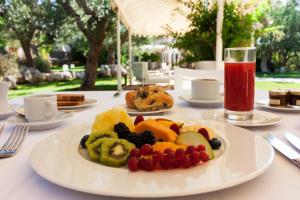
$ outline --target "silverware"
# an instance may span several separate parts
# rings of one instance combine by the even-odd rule
[[[285,138],[295,147],[299,150],[300,150],[300,139],[296,136],[293,134],[289,133],[285,133]]]
[[[115,92],[113,96],[116,97],[120,96],[121,92],[122,91],[117,91],[116,94]]]
[[[277,150],[285,156],[294,164],[298,167],[300,168],[300,154],[281,141],[278,138],[271,134],[269,134],[269,135],[265,137],[268,142]]]
[[[5,125],[6,124],[0,124],[0,137],[1,137],[4,131]]]
[[[12,133],[4,145],[1,147],[0,152],[0,158],[5,158],[14,156],[17,153],[21,146],[24,140],[27,133],[28,133],[29,127],[28,125],[16,125]]]

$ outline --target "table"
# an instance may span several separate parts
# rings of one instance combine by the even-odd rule
[[[124,103],[125,91],[119,97],[113,98],[114,91],[108,92],[100,91],[102,92],[84,92],[87,98],[98,98],[98,104],[81,112],[74,113],[74,117],[60,127],[52,130],[39,132],[31,132],[28,134],[20,152],[14,157],[0,160],[0,200],[58,200],[94,200],[112,199],[116,200],[120,198],[92,195],[60,187],[45,180],[37,175],[31,168],[29,159],[31,151],[38,142],[49,136],[54,134],[74,123],[85,121],[93,123],[95,115],[113,106]],[[205,194],[183,197],[187,200],[254,200],[263,200],[268,199],[277,200],[286,199],[291,200],[300,198],[300,174],[299,169],[278,153],[276,153],[273,164],[264,174],[253,180],[235,187],[215,192]],[[300,118],[298,113],[276,113],[282,116],[283,120],[280,124],[271,127],[251,128],[251,130],[258,134],[262,134],[268,132],[272,132],[285,142],[283,133],[288,131],[294,133],[300,137]],[[188,105],[177,98],[177,95],[172,91],[175,101],[175,108],[170,112],[164,115],[170,117],[178,115],[183,111],[193,117],[201,118],[201,112],[206,109],[188,107]],[[268,97],[266,91],[256,91],[256,98],[260,99]],[[1,137],[0,142],[2,144],[13,127],[7,126],[4,137]],[[22,104],[22,98],[11,100],[11,103],[15,103]],[[183,199],[179,198],[165,198],[168,199]]]

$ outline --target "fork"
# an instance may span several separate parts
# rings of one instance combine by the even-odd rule
[[[0,138],[2,134],[3,134],[5,126],[5,124],[0,124]]]
[[[5,158],[14,156],[17,153],[21,146],[24,140],[27,133],[28,133],[29,127],[28,125],[16,125],[12,133],[0,150],[0,158]]]

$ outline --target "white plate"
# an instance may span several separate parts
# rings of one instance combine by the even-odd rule
[[[217,158],[199,166],[186,169],[160,170],[149,172],[142,171],[132,172],[125,168],[113,168],[89,161],[79,154],[78,146],[82,136],[86,134],[90,127],[88,124],[78,124],[45,139],[35,146],[31,154],[31,164],[36,173],[47,180],[60,186],[83,192],[102,195],[125,197],[167,197],[191,195],[215,191],[234,186],[248,181],[260,175],[271,165],[274,155],[274,151],[267,141],[255,133],[229,124],[217,122],[209,122],[205,124],[219,131],[221,137],[227,141],[224,153]]]
[[[254,110],[253,113],[253,118],[248,120],[243,121],[231,120],[226,119],[224,113],[224,109],[219,109],[215,110],[202,112],[204,113],[202,115],[203,119],[212,120],[216,120],[230,123],[237,126],[246,127],[257,127],[274,125],[280,122],[281,122],[281,117],[272,113],[262,111]]]
[[[5,112],[0,112],[0,120],[3,120],[8,118],[13,115],[14,115],[15,111],[14,111],[17,106],[18,105],[9,105],[10,109],[9,107],[9,111]]]
[[[93,105],[97,103],[97,100],[95,99],[85,99],[83,103],[81,105],[73,106],[58,106],[58,109],[62,109],[60,110],[67,109],[72,109],[81,108],[85,108]]]
[[[300,112],[300,106],[295,106],[279,107],[274,107],[269,105],[269,100],[260,100],[255,102],[258,107],[260,107],[272,110],[287,112]]]
[[[15,124],[25,124],[30,126],[29,130],[32,131],[38,131],[51,129],[55,128],[59,126],[65,121],[73,116],[73,115],[74,114],[70,113],[63,112],[59,111],[57,117],[49,121],[39,122],[29,122],[22,116],[18,116],[20,115],[10,117],[7,121],[10,123]]]
[[[209,108],[219,107],[223,105],[224,99],[222,95],[220,98],[219,98],[215,100],[204,100],[192,99],[190,95],[186,95],[184,96],[179,96],[179,98],[185,101],[192,106],[200,107]]]
[[[141,111],[137,109],[134,109],[128,108],[126,104],[122,104],[116,107],[124,108],[122,109],[126,110],[127,113],[131,115],[146,115],[157,114],[167,112],[171,110],[172,108],[161,109],[156,111]]]

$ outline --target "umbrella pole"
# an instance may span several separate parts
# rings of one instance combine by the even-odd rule
[[[118,9],[117,12],[117,85],[118,83],[117,87],[118,91],[121,91],[122,89],[122,83],[121,66],[121,45],[120,28],[120,14]]]
[[[217,35],[216,42],[216,54],[215,71],[217,68],[222,69],[223,69],[223,65],[222,67],[223,62],[222,61],[223,49],[222,32],[223,24],[224,12],[223,14],[224,8],[224,0],[218,0],[218,5],[217,22],[217,26],[216,31]]]

